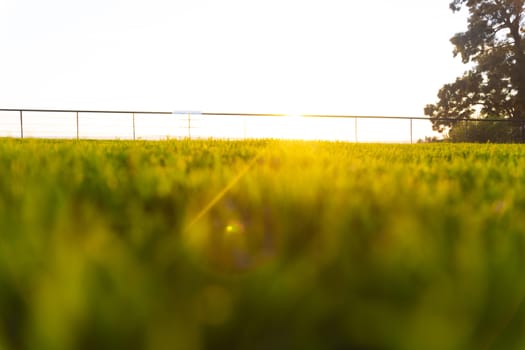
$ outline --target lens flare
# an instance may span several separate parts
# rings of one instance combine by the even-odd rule
[[[231,235],[236,234],[240,234],[244,233],[244,226],[241,222],[237,221],[234,221],[230,222],[226,225],[224,230],[225,234]]]

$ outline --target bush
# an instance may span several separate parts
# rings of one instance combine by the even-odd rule
[[[467,121],[458,122],[449,132],[448,139],[453,142],[489,143],[523,143],[522,130],[522,124],[513,122],[507,120],[495,121],[469,120]]]

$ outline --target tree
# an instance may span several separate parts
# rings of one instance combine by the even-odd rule
[[[453,12],[468,10],[468,27],[466,31],[454,35],[451,39],[454,49],[454,57],[460,55],[464,64],[468,64],[472,67],[454,82],[443,86],[438,93],[439,101],[435,104],[428,104],[423,111],[431,118],[434,130],[441,132],[458,124],[458,119],[481,118],[494,118],[511,119],[521,124],[525,121],[525,17],[525,0],[453,0],[449,5]]]

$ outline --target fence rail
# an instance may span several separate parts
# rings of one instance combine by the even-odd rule
[[[7,136],[22,137],[42,137],[44,126],[33,121],[33,129],[29,131],[31,124],[27,119],[32,118],[44,119],[43,123],[59,116],[66,118],[54,126],[56,131],[66,128],[65,124],[69,125],[65,138],[99,138],[88,133],[89,127],[105,131],[107,127],[115,135],[102,137],[133,139],[148,138],[139,132],[141,128],[152,127],[153,123],[148,124],[149,120],[158,117],[168,118],[158,121],[157,130],[165,136],[180,137],[206,137],[206,132],[200,134],[195,130],[208,128],[216,131],[222,127],[212,123],[212,119],[229,118],[229,123],[233,117],[237,124],[231,124],[237,128],[236,136],[220,134],[219,138],[246,138],[257,137],[257,125],[251,125],[251,134],[248,133],[248,123],[257,118],[291,118],[290,114],[257,113],[207,112],[185,111],[144,111],[122,110],[84,110],[62,109],[24,109],[0,108],[0,136],[6,136],[6,133],[2,134],[2,116],[6,114],[11,116],[10,132]],[[389,123],[406,121],[408,124],[396,131],[403,133],[403,142],[413,143],[417,137],[423,137],[422,128],[431,134],[430,119],[422,117],[333,115],[327,114],[308,114],[300,116],[302,120],[346,120],[341,126],[344,130],[339,130],[342,139],[356,142],[369,141],[365,138],[361,138],[359,132],[366,128],[365,121]],[[466,124],[472,122],[492,122],[515,123],[515,121],[506,119],[441,119],[445,121],[462,122]],[[103,124],[112,116],[124,116],[123,120],[115,121],[111,124]],[[525,129],[522,121],[520,127],[521,141],[525,140]],[[16,127],[20,130],[14,133],[13,115],[19,120]],[[408,133],[399,130],[408,126]],[[323,126],[319,124],[318,132],[322,131]],[[142,118],[140,127],[137,118]],[[162,134],[152,135],[162,138]],[[464,127],[466,133],[470,128]],[[288,124],[284,127],[295,127]],[[416,123],[418,128],[417,133],[415,129]],[[214,132],[209,132],[212,138]]]

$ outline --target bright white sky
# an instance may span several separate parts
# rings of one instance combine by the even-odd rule
[[[0,0],[0,108],[48,108],[142,110],[196,110],[210,112],[241,112],[421,116],[424,105],[436,101],[436,93],[443,84],[453,80],[465,70],[459,59],[453,59],[449,37],[466,27],[465,18],[448,10],[449,0],[220,0]]]

